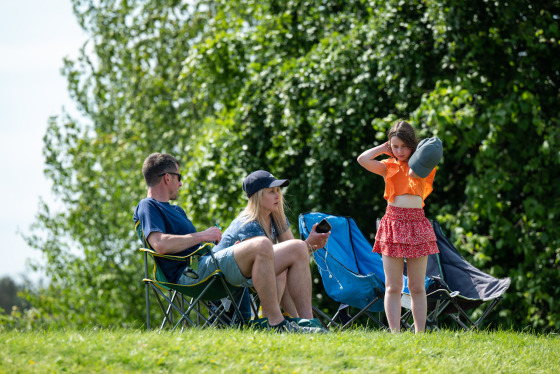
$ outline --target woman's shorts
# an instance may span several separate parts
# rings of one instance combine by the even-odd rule
[[[432,226],[430,222],[425,216],[422,208],[401,208],[388,205],[386,212],[380,222],[375,239],[375,243],[372,251],[389,257],[410,258],[418,258],[432,254],[439,253],[437,245],[437,240]]]
[[[245,278],[241,272],[233,254],[235,245],[213,253],[218,265],[222,271],[227,282],[236,286],[253,287],[252,279]],[[178,282],[179,284],[188,285],[193,285],[204,280],[216,271],[216,267],[210,255],[205,255],[199,259],[198,266],[196,270],[199,278],[195,280],[185,275],[181,276]]]

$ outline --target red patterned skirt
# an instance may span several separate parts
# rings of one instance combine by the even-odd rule
[[[425,216],[422,208],[401,208],[388,205],[386,212],[380,222],[375,239],[373,251],[390,257],[409,258],[417,258],[432,254],[439,253],[436,242],[437,240],[432,226],[430,222]]]

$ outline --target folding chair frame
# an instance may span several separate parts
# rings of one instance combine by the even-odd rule
[[[428,312],[427,325],[438,329],[438,320],[441,315],[449,315],[463,330],[478,330],[484,320],[496,307],[503,299],[502,294],[508,289],[510,282],[509,278],[497,279],[485,273],[473,266],[464,259],[444,234],[437,220],[431,220],[438,242],[440,253],[429,256],[428,277],[441,278],[446,288],[439,289],[427,295],[428,303]],[[459,273],[464,276],[477,277],[479,284],[492,284],[495,290],[490,294],[478,294],[480,298],[466,297],[462,292],[472,297],[474,291],[468,284],[474,280],[449,286],[445,283],[446,279],[445,273],[449,279],[448,283],[456,279]],[[475,322],[465,311],[475,308],[491,300],[490,305],[486,307],[481,316]],[[447,274],[448,271],[442,261],[442,256],[446,257],[446,263],[455,265],[460,271],[456,273]],[[401,321],[404,326],[413,327],[406,323],[411,313],[410,309],[403,316]],[[403,293],[402,300],[403,306],[410,305],[410,295]],[[429,306],[436,304],[433,308]]]
[[[456,304],[455,298],[459,294],[456,291],[451,293],[444,289],[439,289],[426,295],[428,303],[428,311],[426,319],[426,328],[432,330],[439,330],[438,318],[444,311],[450,303]],[[414,329],[414,323],[410,323],[408,322],[412,316],[411,303],[411,295],[403,293],[401,296],[401,306],[407,310],[401,317],[401,328],[406,329]],[[429,308],[430,304],[434,304],[434,308]]]
[[[240,326],[244,323],[239,307],[230,289],[235,286],[228,285],[224,278],[223,273],[219,269],[214,272],[206,279],[199,283],[204,283],[204,288],[200,291],[196,291],[186,295],[191,297],[190,301],[185,298],[185,294],[182,292],[187,286],[170,283],[163,281],[157,271],[157,264],[154,257],[170,257],[160,255],[148,248],[141,248],[140,251],[144,252],[145,270],[145,277],[143,281],[145,285],[147,320],[147,328],[150,329],[150,312],[149,289],[151,288],[162,311],[164,316],[160,329],[164,327],[167,322],[171,325],[173,330],[179,326],[181,322],[185,322],[192,326],[198,326],[203,327],[210,326],[214,326],[218,323],[228,326],[232,325],[235,321],[239,321]],[[218,299],[216,296],[209,297],[205,296],[211,290],[216,290],[218,287],[219,296],[226,297],[230,300],[234,310],[234,318],[230,318],[225,315],[226,310],[223,305],[217,305],[211,301]],[[148,276],[148,254],[154,259],[154,270],[152,278]],[[180,317],[179,321],[174,324],[171,312],[173,311],[179,312]],[[200,311],[200,306],[204,306],[208,313],[208,318]],[[196,312],[196,324],[189,316],[191,312]],[[207,251],[215,261],[214,255],[208,246]],[[168,305],[167,308],[163,305],[162,299],[166,301]],[[166,296],[165,291],[169,291],[170,295]],[[211,316],[215,319],[213,321],[209,320]],[[171,256],[174,260],[178,256]],[[185,311],[185,303],[187,307]]]
[[[211,243],[206,243],[188,256],[161,255],[150,248],[141,248],[140,251],[144,253],[144,277],[146,305],[146,319],[147,329],[151,329],[150,312],[150,289],[152,289],[158,304],[164,315],[160,330],[168,323],[174,331],[182,322],[191,326],[214,326],[219,323],[226,326],[232,326],[238,321],[239,326],[243,326],[244,322],[238,305],[230,289],[243,288],[227,284],[222,272],[219,268],[213,252]],[[190,265],[192,259],[196,256],[210,255],[217,270],[205,279],[191,286],[168,283],[158,266],[156,257],[164,258],[176,261],[186,262]],[[216,305],[213,301],[226,297],[230,301],[234,312],[231,318],[227,316],[224,304]],[[141,227],[137,221],[136,226],[136,233],[145,246],[149,246]],[[151,278],[148,271],[148,254],[152,258],[154,266]],[[179,312],[180,317],[177,323],[173,322],[173,311]],[[192,312],[196,312],[196,324],[189,316]],[[201,311],[201,306],[205,307],[208,313],[208,319]],[[166,301],[168,305],[164,306],[162,299]],[[185,295],[192,299],[186,300]],[[169,297],[164,293],[169,291]]]

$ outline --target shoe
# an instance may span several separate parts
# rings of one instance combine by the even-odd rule
[[[319,328],[324,329],[322,324],[320,320],[318,318],[314,318],[307,321],[309,321],[309,326],[311,327],[315,327]]]
[[[309,319],[299,318],[289,317],[285,317],[287,321],[294,322],[298,325],[304,327],[314,327],[323,329],[323,326],[318,318]]]
[[[259,318],[255,319],[248,321],[248,326],[251,328],[262,330],[268,330],[270,327],[268,322],[268,318]]]
[[[322,328],[312,327],[299,326],[296,322],[285,320],[279,324],[274,326],[270,326],[271,331],[280,332],[298,333],[311,334],[324,333],[327,331]]]

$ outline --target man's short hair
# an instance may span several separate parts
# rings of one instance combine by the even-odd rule
[[[179,166],[179,161],[171,155],[159,153],[153,153],[148,156],[144,161],[142,170],[144,178],[148,187],[151,187],[156,185],[161,181],[162,175],[168,172],[175,172]]]

